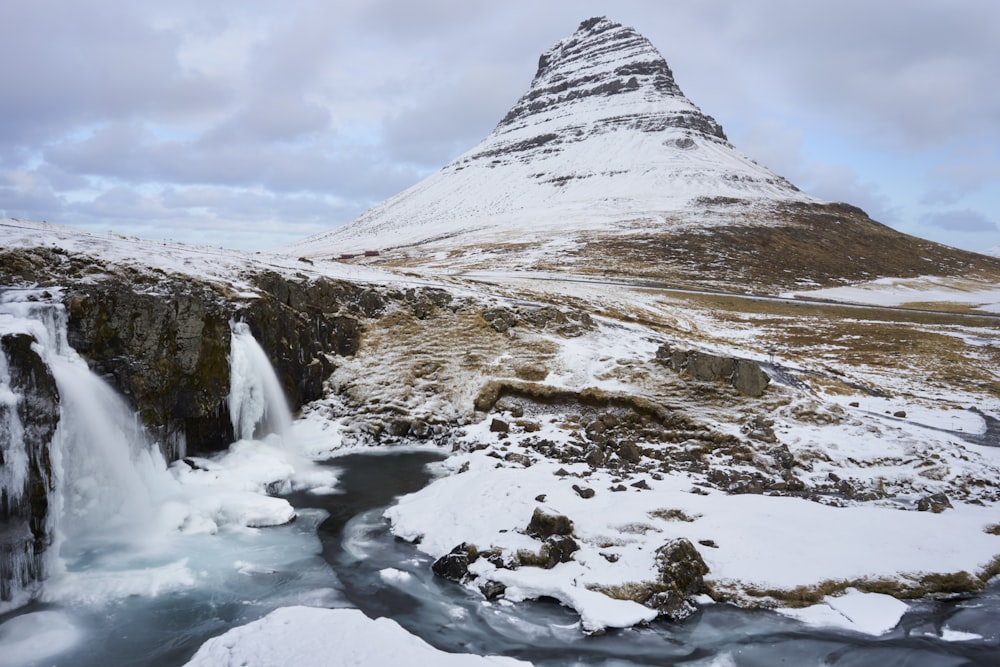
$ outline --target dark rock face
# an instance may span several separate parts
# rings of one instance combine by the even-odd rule
[[[362,327],[357,318],[346,312],[379,312],[384,305],[375,293],[333,281],[295,282],[269,272],[255,277],[262,296],[236,304],[221,288],[192,280],[168,279],[159,282],[156,290],[140,290],[116,280],[76,286],[67,298],[70,343],[100,373],[111,376],[119,389],[138,407],[143,420],[166,446],[168,458],[175,458],[180,443],[186,443],[191,452],[218,451],[234,439],[228,411],[230,320],[244,319],[268,355],[293,409],[321,396],[323,383],[333,368],[327,355],[351,355],[357,351]]]
[[[15,593],[28,587],[45,577],[44,554],[52,541],[48,525],[48,499],[53,487],[53,475],[49,448],[59,422],[59,394],[54,378],[45,362],[32,348],[34,338],[26,334],[9,334],[0,338],[0,352],[7,361],[11,390],[20,397],[15,407],[0,403],[0,412],[14,409],[15,415],[2,415],[16,418],[21,426],[24,449],[27,455],[27,472],[23,490],[3,489],[0,499],[0,601],[10,601]],[[0,465],[13,465],[2,457],[12,443],[2,441],[15,436],[6,428],[0,435]]]

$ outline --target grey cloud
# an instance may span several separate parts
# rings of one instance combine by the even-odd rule
[[[969,209],[949,210],[926,214],[920,220],[925,224],[945,230],[960,232],[997,232],[1000,228],[996,223],[981,212]]]

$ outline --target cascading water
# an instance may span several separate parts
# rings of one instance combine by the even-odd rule
[[[49,478],[45,533],[50,544],[45,560],[47,571],[63,572],[66,563],[98,545],[112,544],[118,539],[133,539],[149,526],[159,503],[176,485],[157,446],[151,443],[133,411],[102,379],[95,375],[67,342],[67,319],[64,307],[39,290],[7,290],[0,299],[0,312],[6,332],[32,337],[31,348],[44,363],[58,387],[58,424],[49,442],[31,444],[36,456],[44,460],[40,474]],[[18,501],[25,492],[30,456],[16,408],[19,402],[28,399],[12,388],[8,360],[4,358],[0,367],[0,408],[4,465],[0,477],[6,506]],[[7,580],[14,565],[7,564],[3,575]]]
[[[230,392],[228,402],[234,433],[238,440],[246,440],[272,433],[282,436],[286,435],[291,425],[291,413],[281,385],[266,354],[254,337],[248,324],[244,322],[231,322],[230,379]]]

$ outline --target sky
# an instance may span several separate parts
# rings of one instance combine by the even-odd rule
[[[529,85],[541,54],[591,16],[604,16],[633,27],[660,49],[686,96],[721,123],[735,147],[817,197],[859,205],[873,218],[909,234],[980,252],[1000,246],[1000,88],[998,84],[1000,4],[992,0],[910,0],[905,3],[858,0],[604,0],[507,0],[503,3],[465,0],[145,0],[10,0],[0,10],[0,216],[52,222],[99,232],[252,250],[271,247],[336,227],[434,172],[487,136]]]

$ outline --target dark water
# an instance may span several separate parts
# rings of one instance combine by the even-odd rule
[[[893,632],[878,638],[839,632],[818,631],[774,613],[745,611],[726,605],[711,605],[681,624],[656,623],[649,628],[615,631],[595,638],[582,635],[576,614],[554,602],[524,603],[485,602],[478,594],[432,576],[429,558],[390,534],[381,510],[397,495],[420,489],[430,478],[423,465],[440,457],[432,453],[410,453],[378,456],[359,454],[334,461],[345,470],[340,482],[347,494],[322,498],[330,517],[318,527],[325,559],[333,566],[348,602],[371,616],[388,616],[438,648],[449,651],[508,655],[543,665],[667,665],[671,664],[764,665],[923,666],[1000,665],[1000,583],[996,582],[983,594],[970,600],[918,603]],[[943,627],[987,637],[973,642],[949,642],[938,638]],[[316,508],[316,497],[299,496],[292,502]]]
[[[576,614],[554,602],[525,603],[486,602],[479,594],[432,576],[429,557],[391,535],[381,513],[397,496],[421,489],[432,477],[426,465],[442,458],[437,452],[351,454],[328,462],[340,471],[341,494],[322,496],[300,493],[288,497],[301,514],[296,523],[229,540],[193,542],[191,557],[213,575],[203,578],[197,587],[152,598],[133,598],[90,604],[36,606],[20,611],[59,610],[86,634],[84,640],[67,653],[31,664],[81,667],[115,665],[183,665],[205,639],[260,617],[280,606],[299,604],[358,608],[371,616],[388,616],[433,645],[446,651],[509,655],[541,665],[803,665],[948,667],[962,665],[1000,665],[1000,583],[996,582],[984,593],[969,600],[918,603],[894,631],[880,638],[811,629],[774,613],[745,611],[724,605],[708,606],[681,624],[657,623],[648,628],[622,630],[591,638],[581,634]],[[943,628],[981,635],[987,639],[950,643],[939,638]],[[265,564],[245,572],[233,568],[234,561]]]

